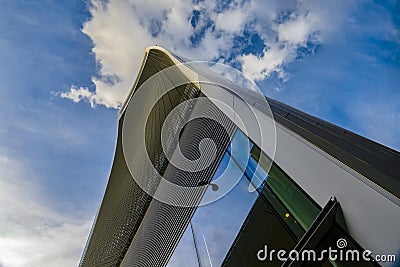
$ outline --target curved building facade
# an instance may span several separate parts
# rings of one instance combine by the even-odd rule
[[[254,92],[236,80],[214,72],[212,67],[187,63],[184,59],[160,47],[154,46],[146,49],[138,77],[119,114],[118,136],[114,159],[106,190],[80,262],[80,266],[305,266],[396,266],[400,260],[400,179],[399,174],[400,156],[398,152],[353,133]]]

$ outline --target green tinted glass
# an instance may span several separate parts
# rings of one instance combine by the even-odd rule
[[[275,202],[276,207],[278,212],[281,208],[279,202],[290,212],[283,215],[287,220],[291,216],[295,217],[294,223],[299,224],[305,231],[309,228],[319,212],[319,207],[312,202],[309,198],[275,163],[273,163],[271,168],[268,173],[268,178],[266,184],[266,188],[263,189],[262,194],[268,198],[271,202]],[[260,148],[254,145],[251,151],[251,156],[259,163],[261,167],[265,168],[270,165],[269,158],[261,152]],[[296,235],[300,235],[300,233],[295,225],[289,228],[293,229]],[[289,224],[293,224],[293,220],[288,220]],[[271,191],[274,196],[271,196]]]

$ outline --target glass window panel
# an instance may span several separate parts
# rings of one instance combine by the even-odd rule
[[[271,242],[270,245],[279,245],[279,238],[271,238],[279,232],[281,239],[285,236],[287,240],[299,240],[319,213],[319,207],[274,163],[267,174],[267,166],[271,166],[270,159],[238,129],[211,182],[218,184],[218,190],[225,190],[228,185],[219,181],[241,177],[238,183],[230,192],[220,199],[209,204],[198,207],[195,212],[191,221],[170,260],[168,266],[198,266],[197,256],[201,266],[221,266],[224,262],[228,252],[245,245],[238,235],[239,231],[252,235],[252,231],[246,230],[243,225],[259,196],[259,209],[266,209],[256,216],[261,217],[255,221],[259,231],[257,236],[247,237],[251,239],[269,237],[264,242]],[[210,185],[206,190],[203,200],[216,193]],[[230,261],[235,258],[236,252],[229,256]],[[287,241],[288,248],[295,245]],[[239,242],[234,246],[235,239]],[[248,191],[255,188],[257,191]],[[254,245],[255,250],[259,245]]]
[[[286,174],[274,163],[273,163],[269,172],[267,183],[267,187],[286,208],[289,212],[289,218],[291,213],[304,230],[308,229],[318,214],[320,209]],[[263,154],[262,158],[260,156],[262,152],[257,146],[253,146],[251,153],[252,157],[259,163],[261,167],[270,166],[269,162],[265,162],[269,159]],[[263,194],[269,194],[267,192]]]
[[[249,183],[246,178],[242,178],[229,194],[211,204],[199,207],[194,215],[192,220],[194,232],[196,236],[200,258],[202,266],[220,266],[233,243],[241,228],[258,195],[257,191],[250,193],[248,190]],[[240,171],[238,168],[233,171]]]
[[[245,171],[246,175],[250,179],[253,186],[256,187],[259,192],[263,189],[268,178],[269,177],[267,172],[262,168],[256,168],[258,167],[258,163],[253,159],[255,158],[250,157],[248,163],[247,167]]]
[[[228,152],[234,161],[238,166],[244,173],[253,186],[248,189],[254,189],[261,190],[265,183],[265,181],[268,177],[267,173],[264,168],[259,167],[257,162],[251,156],[250,152],[254,146],[254,144],[241,130],[237,130],[232,141],[232,150],[228,150]]]
[[[231,159],[227,152],[223,158],[212,180],[212,183],[216,178],[223,179],[228,179],[231,177],[242,177],[237,184],[227,195],[216,201],[206,205],[198,207],[193,216],[191,221],[193,229],[193,234],[191,240],[187,237],[190,227],[190,223],[187,228],[183,237],[179,242],[167,266],[197,266],[196,252],[194,242],[196,242],[197,250],[201,266],[220,266],[233,243],[255,201],[259,195],[256,191],[249,193],[249,183],[247,179],[243,177],[243,172]],[[193,251],[189,254],[196,262],[194,265],[186,263],[182,265],[180,264],[188,257],[188,253],[184,252],[189,249]],[[215,193],[209,185],[206,191],[205,195]],[[237,144],[248,146],[248,141],[242,143],[240,139]],[[218,184],[219,190],[223,189],[224,184]],[[238,159],[243,161],[243,158]]]
[[[298,222],[291,212],[282,203],[275,194],[271,191],[269,187],[264,187],[264,188],[261,193],[263,198],[272,206],[277,216],[287,229],[294,237],[297,241],[298,240],[304,235],[305,231]]]
[[[233,146],[231,155],[238,167],[244,171],[245,175],[269,203],[274,209],[281,220],[296,238],[300,239],[301,237],[310,226],[319,212],[319,207],[288,177],[275,163],[271,163],[271,161],[267,155],[261,152],[260,148],[252,142],[239,130],[235,133],[234,140],[240,144],[236,149],[242,153],[234,153],[236,148]],[[249,155],[244,154],[246,144],[250,148]],[[269,173],[266,172],[270,166]]]

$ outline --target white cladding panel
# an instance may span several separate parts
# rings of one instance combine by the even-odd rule
[[[269,156],[306,192],[321,206],[325,205],[330,196],[335,196],[339,201],[349,233],[365,249],[371,250],[375,254],[397,254],[400,250],[400,229],[399,225],[400,219],[400,200],[383,189],[373,182],[342,163],[320,149],[278,123],[276,123],[276,135],[273,129],[274,123],[270,117],[258,109],[254,109],[256,116],[261,124],[256,124],[253,120],[253,116],[247,112],[242,101],[228,91],[221,88],[217,91],[215,86],[209,87],[202,85],[202,92],[211,99],[219,99],[232,108],[235,112],[226,109],[222,109],[228,117],[233,118],[241,130],[247,133],[250,138],[255,143]],[[246,129],[239,123],[237,117],[251,124]],[[260,139],[258,133],[259,125],[263,133]],[[276,137],[276,150],[274,156],[275,138]]]

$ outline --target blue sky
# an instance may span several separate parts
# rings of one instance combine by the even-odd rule
[[[398,150],[400,149],[400,4],[396,1],[298,1],[196,1],[134,1],[122,0],[50,1],[2,0],[0,12],[0,95],[3,100],[0,106],[0,266],[72,266],[77,264],[93,219],[105,189],[114,151],[118,108],[132,84],[143,56],[144,47],[157,44],[194,60],[214,60],[236,67],[255,80],[266,95],[286,103]]]

